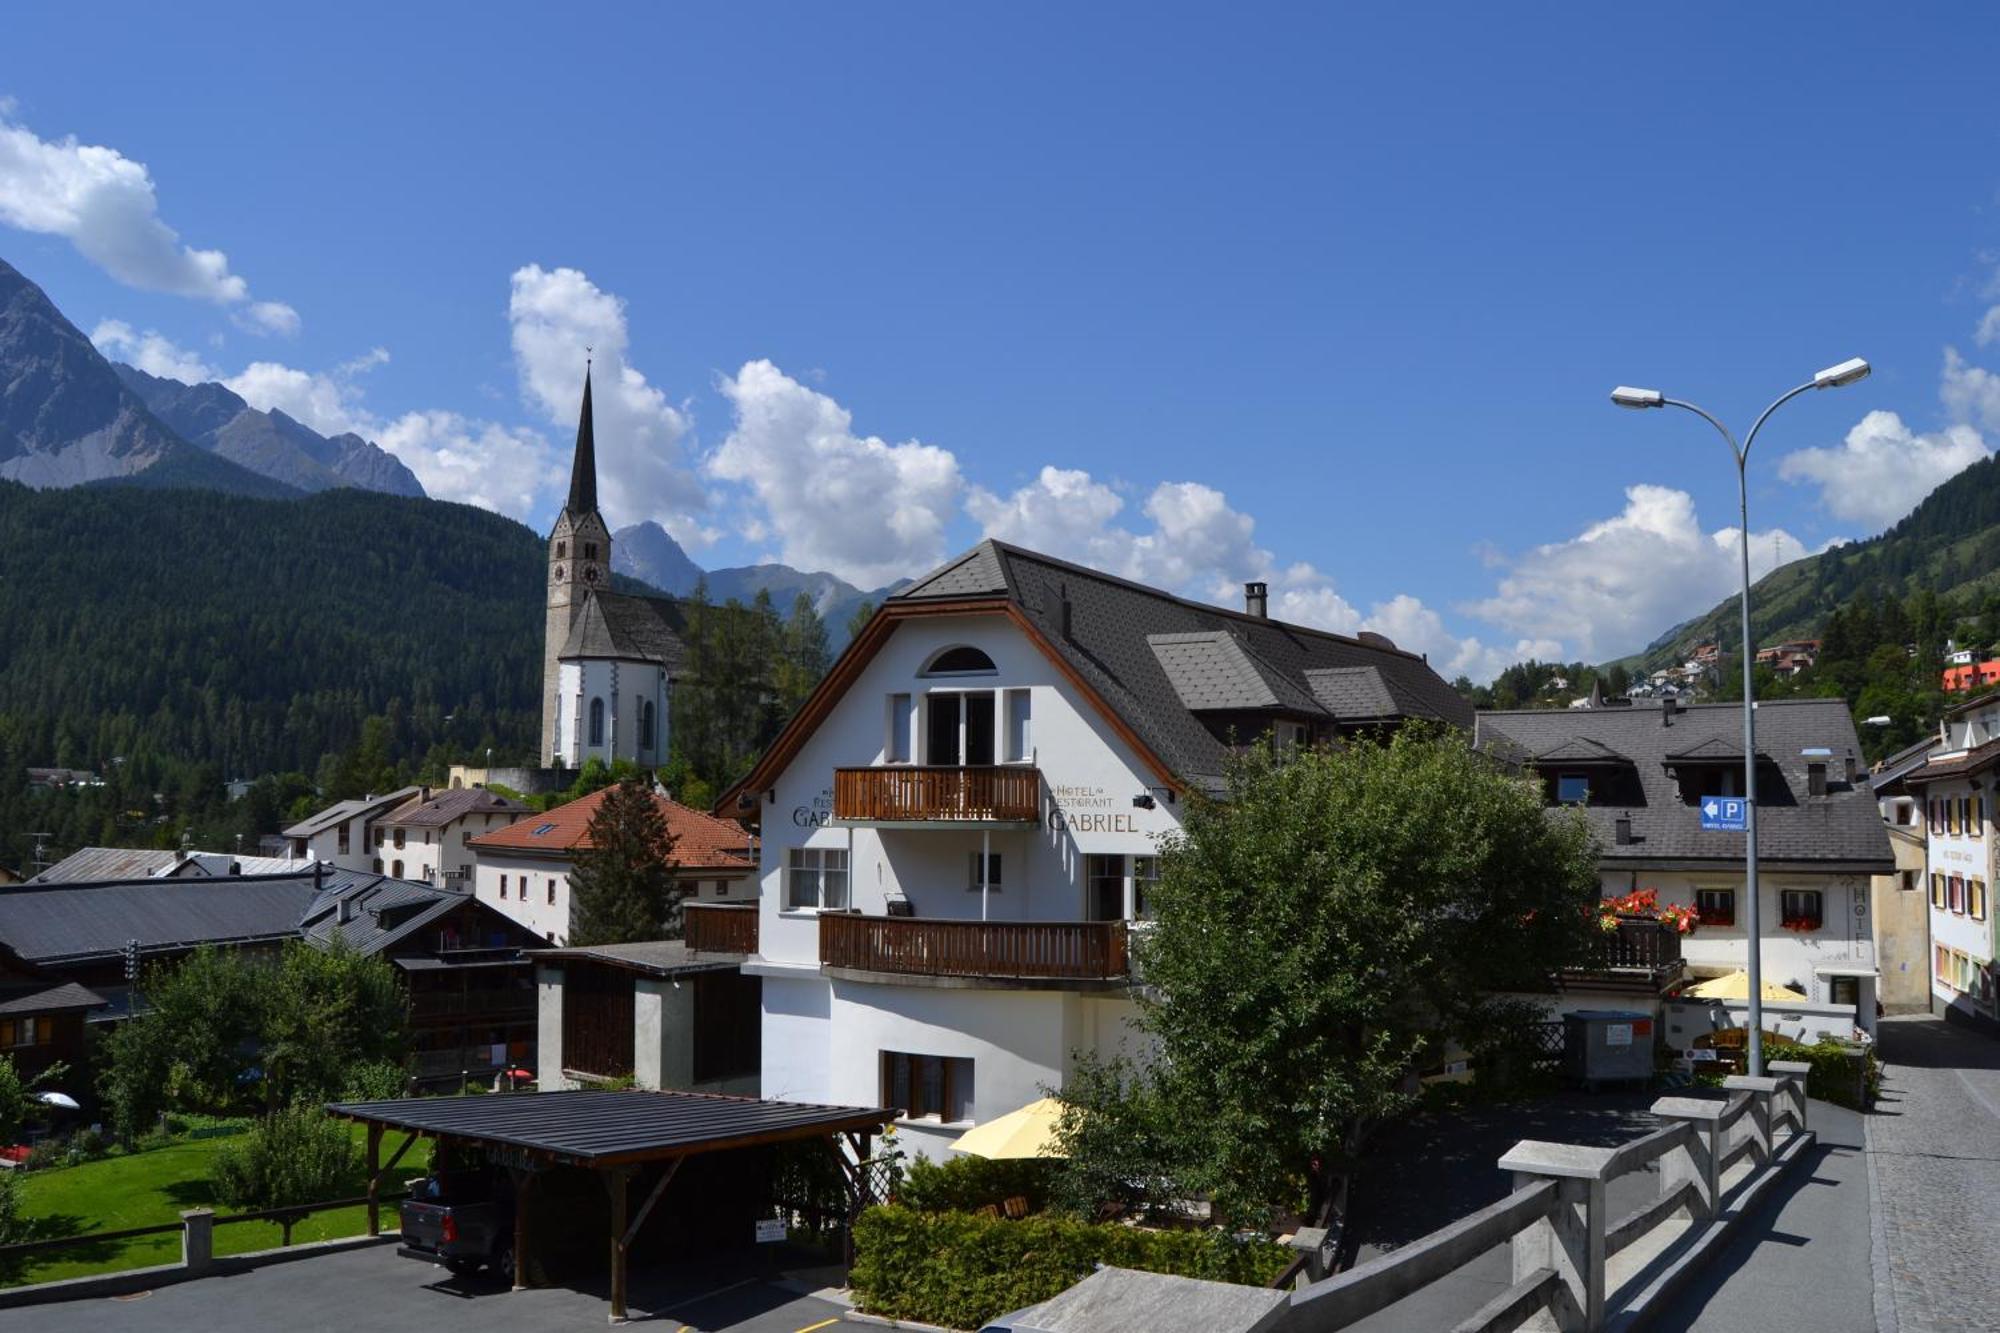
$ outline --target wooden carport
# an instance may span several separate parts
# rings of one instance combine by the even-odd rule
[[[579,1166],[599,1176],[610,1193],[611,1318],[625,1319],[627,1256],[634,1239],[685,1159],[700,1154],[797,1141],[821,1140],[840,1164],[856,1210],[864,1201],[864,1178],[858,1165],[868,1160],[870,1139],[898,1114],[891,1109],[830,1106],[686,1092],[621,1090],[523,1093],[329,1104],[328,1113],[367,1125],[369,1235],[380,1234],[379,1182],[420,1136],[484,1152],[489,1161],[508,1168],[515,1183],[514,1285],[526,1286],[530,1255],[529,1196],[536,1173],[554,1166]],[[633,1214],[628,1211],[627,1185],[640,1166],[664,1164],[661,1177]],[[386,1164],[381,1159],[382,1137],[391,1128],[408,1136]],[[843,1137],[853,1154],[841,1151]]]

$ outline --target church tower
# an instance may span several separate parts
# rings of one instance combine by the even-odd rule
[[[544,761],[560,767],[558,748],[559,656],[568,639],[574,621],[593,590],[610,586],[611,534],[597,507],[590,369],[587,365],[568,499],[549,537],[549,577],[545,629],[543,705],[540,754]]]

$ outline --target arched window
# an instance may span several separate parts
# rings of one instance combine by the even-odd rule
[[[588,744],[594,747],[602,746],[604,742],[604,706],[602,698],[592,698],[589,709]]]
[[[655,745],[655,705],[650,701],[646,701],[641,704],[640,715],[640,748],[651,750]]]
[[[997,669],[991,658],[985,652],[973,647],[961,645],[945,649],[934,656],[921,673],[926,676],[988,674],[994,673]]]

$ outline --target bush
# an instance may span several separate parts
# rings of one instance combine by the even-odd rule
[[[67,1158],[67,1147],[61,1142],[50,1137],[32,1146],[22,1163],[22,1169],[31,1171],[51,1168],[66,1164]]]
[[[1085,1223],[1050,1214],[1014,1221],[956,1212],[927,1213],[893,1204],[865,1211],[854,1228],[855,1258],[849,1281],[861,1306],[870,1313],[970,1329],[1009,1311],[1048,1299],[1076,1282],[1100,1264],[1259,1286],[1271,1281],[1294,1256],[1270,1240],[1239,1241],[1214,1231],[1149,1231],[1123,1226]]]
[[[405,1096],[408,1089],[409,1076],[401,1065],[383,1060],[357,1064],[348,1071],[347,1083],[342,1095],[344,1099],[354,1101],[393,1100]]]
[[[1872,1103],[1879,1090],[1880,1064],[1874,1049],[1869,1047],[1863,1056],[1863,1085],[1857,1101],[1852,1048],[1834,1039],[1827,1038],[1809,1047],[1768,1035],[1763,1046],[1766,1069],[1771,1061],[1803,1061],[1812,1065],[1807,1077],[1807,1093],[1809,1097],[1858,1110],[1866,1110],[1866,1103]]]
[[[0,1245],[14,1243],[25,1238],[24,1227],[19,1214],[19,1200],[16,1171],[0,1171]]]
[[[211,1179],[218,1201],[231,1206],[253,1210],[337,1199],[361,1169],[360,1155],[344,1123],[335,1121],[313,1106],[299,1105],[276,1112],[238,1141],[220,1149],[211,1167]]]
[[[940,1165],[919,1157],[911,1163],[894,1199],[898,1204],[923,1212],[973,1212],[987,1205],[1002,1205],[1008,1198],[1025,1197],[1031,1212],[1040,1212],[1047,1206],[1052,1192],[1054,1170],[1059,1164],[1051,1159],[995,1160],[965,1155]]]

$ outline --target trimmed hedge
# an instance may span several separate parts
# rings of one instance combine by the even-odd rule
[[[1773,1060],[1803,1061],[1812,1065],[1807,1077],[1807,1096],[1864,1112],[1868,1106],[1857,1103],[1853,1058],[1850,1048],[1836,1041],[1824,1040],[1812,1046],[1806,1046],[1780,1038],[1767,1038],[1764,1044],[1766,1067]],[[1863,1102],[1872,1102],[1880,1088],[1880,1062],[1871,1046],[1864,1055],[1863,1085],[1861,1095]]]
[[[961,1211],[970,1213],[988,1205],[1000,1206],[1009,1198],[1026,1197],[1031,1212],[1043,1211],[1051,1194],[1053,1169],[1060,1164],[1050,1159],[1001,1160],[966,1155],[941,1164],[920,1157],[911,1162],[893,1201],[923,1212]]]
[[[1151,1231],[1045,1215],[1014,1221],[958,1212],[927,1213],[896,1205],[870,1207],[856,1222],[850,1285],[864,1311],[971,1330],[1004,1313],[1050,1298],[1090,1273],[1096,1263],[1262,1287],[1276,1277],[1294,1255],[1271,1240],[1240,1241],[1213,1231]]]

